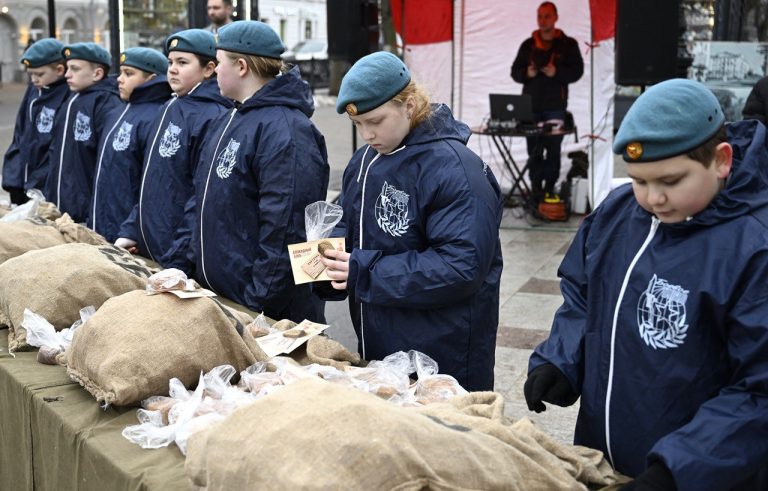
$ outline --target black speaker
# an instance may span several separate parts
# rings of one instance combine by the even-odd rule
[[[379,16],[377,0],[326,0],[327,16],[327,26],[328,54],[330,59],[347,61],[354,64],[361,57],[379,50]]]
[[[679,0],[619,0],[617,5],[615,47],[615,82],[620,85],[651,85],[678,76],[677,66],[678,62],[678,43],[680,31],[680,11]]]

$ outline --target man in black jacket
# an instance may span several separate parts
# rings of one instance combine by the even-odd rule
[[[750,93],[742,110],[743,119],[755,119],[760,121],[765,124],[768,116],[768,76],[760,79],[754,86]]]
[[[533,32],[532,37],[525,40],[521,45],[511,69],[511,76],[517,82],[523,84],[523,94],[530,94],[532,98],[534,115],[537,121],[564,120],[567,106],[568,92],[568,84],[573,83],[580,79],[584,70],[582,57],[576,40],[567,36],[559,29],[555,28],[555,24],[558,19],[557,8],[552,2],[545,1],[538,7],[537,16],[539,29]],[[531,187],[535,198],[539,200],[547,194],[554,199],[554,187],[558,179],[560,170],[560,150],[563,137],[559,136],[527,137],[528,164]]]

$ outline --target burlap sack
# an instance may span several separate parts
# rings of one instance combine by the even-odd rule
[[[321,489],[474,490],[584,490],[613,483],[617,478],[599,452],[579,447],[556,444],[532,430],[530,423],[507,424],[501,416],[503,405],[500,394],[474,393],[448,404],[438,404],[416,408],[399,407],[369,394],[315,379],[304,379],[237,411],[219,424],[191,436],[188,442],[185,469],[194,489],[215,490]]]
[[[32,250],[37,250],[68,243],[78,242],[96,245],[103,245],[108,244],[103,237],[81,225],[74,223],[67,213],[54,221],[40,217],[9,223],[0,223],[0,264],[11,258],[15,257]],[[58,210],[54,207],[55,213],[46,213],[50,216],[58,215]]]
[[[99,401],[120,406],[137,404],[142,400],[155,395],[168,395],[168,381],[176,376],[187,388],[196,384],[201,371],[207,372],[218,365],[230,364],[240,371],[259,360],[249,346],[255,345],[252,339],[246,341],[242,336],[243,326],[251,320],[247,315],[227,309],[211,298],[180,299],[170,293],[148,296],[142,291],[134,291],[108,300],[75,334],[71,347],[67,352],[68,372],[71,378],[81,384]],[[263,353],[258,354],[262,360],[266,359]]]
[[[125,251],[108,245],[98,246],[72,243],[27,252],[0,265],[0,323],[9,326],[9,348],[14,351],[27,349],[26,330],[21,325],[24,309],[27,308],[45,318],[58,330],[71,326],[79,317],[79,310],[87,306],[93,306],[98,309],[107,299],[130,291],[144,288],[145,282],[150,273],[142,263]]]

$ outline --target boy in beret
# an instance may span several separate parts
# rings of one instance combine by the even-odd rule
[[[195,223],[194,194],[194,175],[201,149],[207,138],[208,129],[213,121],[233,106],[232,101],[221,96],[215,77],[216,59],[216,46],[214,34],[201,29],[189,29],[170,35],[166,41],[168,55],[168,81],[175,95],[157,113],[154,133],[147,148],[140,188],[138,202],[120,229],[120,236],[114,244],[153,259],[165,268],[178,268],[193,277],[194,263],[190,253],[190,242]]]
[[[237,107],[212,122],[197,166],[195,178],[196,204],[195,230],[192,241],[195,260],[195,278],[207,287],[249,308],[274,318],[286,318],[299,322],[305,319],[324,323],[324,302],[312,295],[309,285],[294,285],[287,245],[306,241],[304,222],[305,206],[326,198],[330,170],[324,138],[310,120],[314,110],[312,95],[307,83],[302,80],[297,67],[288,70],[279,58],[285,49],[279,35],[268,25],[258,21],[236,21],[218,30],[217,49],[217,81],[222,95],[235,101]]]
[[[87,42],[67,46],[62,50],[67,66],[65,77],[71,93],[68,99],[56,116],[54,124],[54,137],[48,153],[50,168],[43,192],[47,200],[53,202],[63,212],[69,213],[76,222],[85,223],[89,215],[97,157],[98,143],[104,132],[108,131],[106,120],[112,110],[122,105],[114,78],[107,77],[111,62],[109,52],[95,43]]]
[[[22,204],[28,200],[25,191],[31,189],[42,189],[48,172],[47,152],[51,142],[54,118],[59,108],[67,98],[69,91],[64,78],[66,67],[62,53],[63,45],[54,38],[46,38],[33,43],[25,52],[20,61],[26,68],[30,81],[18,112],[12,141],[5,154],[2,175],[2,184],[4,189],[9,192],[12,204]]]
[[[574,443],[602,450],[617,470],[636,479],[622,489],[647,490],[697,490],[768,489],[764,468],[768,458],[768,238],[768,184],[766,128],[755,120],[724,125],[724,114],[714,94],[696,81],[678,79],[656,84],[638,98],[623,121],[614,141],[614,152],[622,154],[633,183],[616,189],[583,223],[559,269],[564,303],[555,316],[550,337],[533,351],[524,392],[530,410],[544,411],[546,402],[566,407],[581,398]]]
[[[146,150],[149,145],[158,111],[171,95],[171,89],[165,77],[168,63],[166,57],[157,50],[142,47],[128,48],[120,57],[120,74],[117,80],[120,97],[127,104],[114,110],[105,120],[108,130],[101,136],[93,192],[92,206],[87,225],[113,243],[117,239],[120,226],[130,213],[138,199],[141,172]]]

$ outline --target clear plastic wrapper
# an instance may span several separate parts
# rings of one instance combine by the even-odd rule
[[[177,429],[175,433],[175,442],[182,454],[186,456],[187,442],[190,436],[200,431],[204,430],[217,423],[224,420],[227,416],[216,412],[212,412],[199,416],[195,417],[181,425]]]
[[[0,219],[0,222],[10,222],[21,221],[30,218],[38,217],[38,210],[40,205],[45,199],[41,191],[34,189],[30,189],[25,194],[31,199],[24,204],[17,206]]]
[[[342,218],[343,210],[341,206],[324,201],[318,201],[305,206],[305,228],[307,235],[307,242],[318,240],[330,237],[334,228]]]
[[[194,291],[196,287],[194,280],[190,280],[184,272],[175,268],[170,268],[157,272],[148,278],[145,289],[146,293],[150,295],[177,290],[186,291]]]
[[[61,331],[56,331],[53,325],[48,322],[45,318],[27,309],[24,310],[24,316],[22,321],[22,325],[27,331],[26,338],[29,345],[41,348],[46,347],[48,348],[42,355],[38,354],[38,362],[49,364],[55,364],[55,358],[57,354],[66,350],[71,344],[75,331],[95,313],[95,308],[91,305],[80,310],[80,319],[75,322],[70,328],[66,328]]]
[[[263,313],[260,313],[252,322],[244,328],[256,339],[267,335],[277,331],[277,329],[273,328],[269,323]]]

